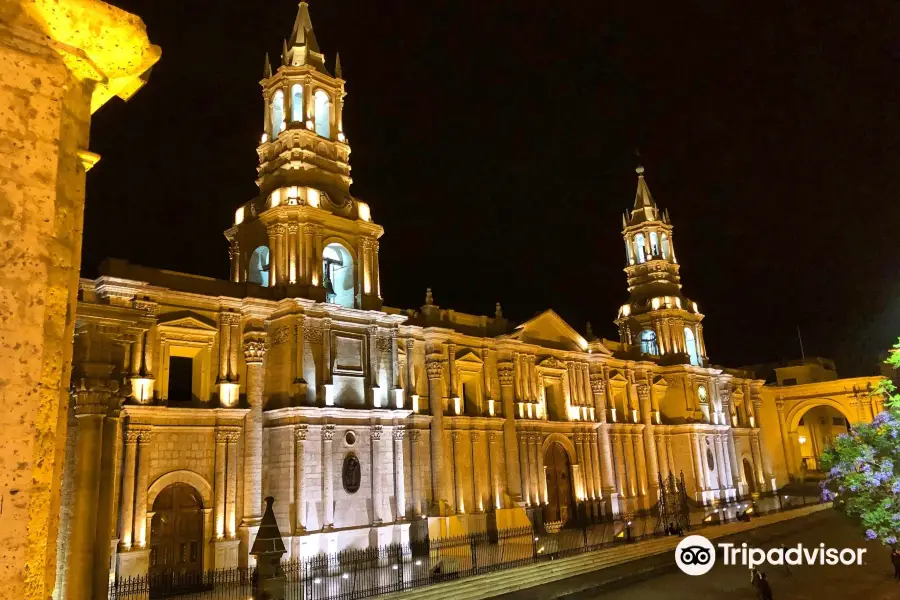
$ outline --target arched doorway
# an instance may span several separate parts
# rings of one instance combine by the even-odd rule
[[[571,467],[568,454],[563,446],[558,442],[554,442],[547,448],[544,459],[547,491],[547,502],[543,512],[544,522],[556,522],[560,521],[564,523],[575,517],[576,513],[574,501],[574,492],[571,474]]]
[[[804,412],[797,422],[795,441],[797,445],[797,453],[795,457],[801,476],[808,474],[813,476],[821,471],[820,465],[821,457],[825,449],[831,446],[835,438],[839,435],[848,432],[850,428],[849,421],[842,412],[829,405],[818,405],[810,408]]]
[[[743,458],[742,463],[745,481],[747,482],[748,490],[750,494],[757,494],[757,483],[752,464],[747,458]]]
[[[163,488],[154,501],[150,537],[150,574],[202,572],[203,534],[203,520],[202,501],[200,495],[192,486],[182,483],[176,483]]]

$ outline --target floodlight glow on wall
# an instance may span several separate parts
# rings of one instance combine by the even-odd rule
[[[226,408],[232,408],[237,405],[239,398],[240,383],[219,383],[219,396],[221,405]]]
[[[132,378],[132,396],[138,403],[145,404],[149,403],[152,399],[153,393],[153,384],[154,380],[150,378]]]

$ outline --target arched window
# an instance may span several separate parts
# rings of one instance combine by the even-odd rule
[[[277,90],[272,97],[270,112],[271,120],[272,137],[273,139],[283,130],[284,114],[284,94],[282,90]]]
[[[323,286],[326,291],[326,301],[335,304],[351,308],[355,307],[355,281],[353,259],[349,252],[340,243],[330,243],[323,249]]]
[[[304,122],[303,92],[303,86],[300,84],[294,84],[291,88],[291,122]]]
[[[323,137],[330,138],[331,104],[330,97],[325,91],[320,89],[314,93],[315,113],[315,130],[317,134]]]
[[[646,261],[645,246],[645,239],[642,233],[637,233],[634,238],[635,247],[637,258],[637,263],[642,263]]]
[[[658,355],[658,350],[656,333],[650,329],[646,329],[641,332],[640,337],[641,350],[643,354]]]
[[[699,353],[697,347],[697,345],[693,331],[690,327],[684,327],[685,339],[685,346],[690,359],[690,364],[697,366],[700,365]]]
[[[655,256],[659,255],[659,249],[658,236],[655,231],[651,231],[650,234],[651,256]]]
[[[662,256],[664,259],[669,260],[670,256],[669,247],[669,240],[667,235],[664,232],[661,236]]]
[[[253,253],[250,258],[250,262],[248,268],[248,279],[250,283],[255,283],[265,287],[269,287],[269,248],[265,246],[259,246]]]
[[[634,260],[633,255],[632,248],[630,243],[626,243],[627,264],[629,265],[634,264]]]

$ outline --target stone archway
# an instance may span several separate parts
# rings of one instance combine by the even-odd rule
[[[158,575],[175,573],[180,574],[203,571],[204,539],[204,514],[201,496],[195,488],[185,483],[179,482],[166,486],[156,496],[152,505],[152,517],[150,525],[150,542],[149,575]]]
[[[544,454],[545,480],[547,496],[547,501],[543,510],[543,519],[545,523],[554,522],[566,523],[576,517],[575,492],[575,484],[571,462],[568,452],[560,442],[554,441],[547,445]]]
[[[205,478],[196,472],[188,470],[177,470],[166,473],[155,480],[149,487],[147,493],[147,509],[148,515],[153,515],[148,527],[147,544],[152,550],[154,543],[154,535],[153,526],[156,519],[155,508],[158,498],[170,488],[175,485],[181,484],[193,490],[197,496],[199,510],[202,515],[202,546],[216,537],[212,523],[213,503],[213,488]],[[214,552],[206,552],[204,548],[199,552],[202,570],[209,570],[213,568]],[[159,506],[169,504],[167,500]],[[187,547],[188,553],[191,547]]]
[[[815,475],[819,470],[819,460],[823,451],[837,434],[845,432],[848,424],[857,421],[852,416],[851,407],[830,398],[815,398],[798,402],[791,406],[785,417],[785,439],[783,440],[789,474],[804,480],[808,475]]]

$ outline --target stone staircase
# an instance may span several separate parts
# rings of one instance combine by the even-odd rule
[[[681,539],[677,537],[663,537],[642,542],[608,548],[571,557],[539,562],[531,565],[503,570],[381,596],[382,600],[467,600],[480,600],[582,575],[637,560],[673,551]],[[831,503],[812,505],[785,512],[762,516],[750,522],[736,522],[714,527],[708,527],[695,532],[712,540],[756,528],[808,515],[831,507]]]

